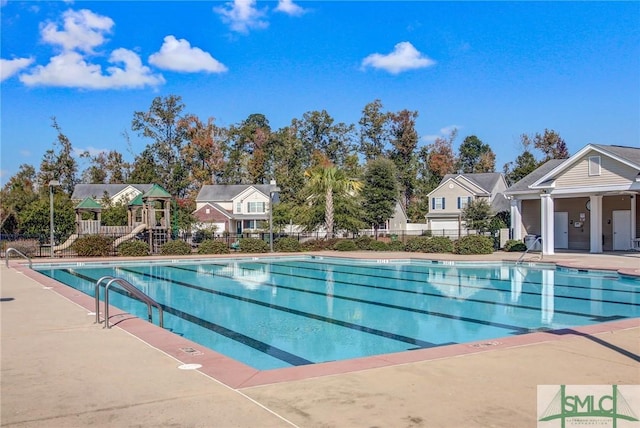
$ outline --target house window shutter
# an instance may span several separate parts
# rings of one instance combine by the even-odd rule
[[[460,209],[461,207],[461,197],[458,197],[457,200],[457,208]]]
[[[443,196],[442,201],[442,208],[444,211],[445,207],[445,199]]]
[[[433,211],[435,208],[435,198],[432,198],[431,203],[432,201],[431,207]]]

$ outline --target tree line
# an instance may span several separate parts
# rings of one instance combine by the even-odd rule
[[[73,227],[73,209],[69,198],[77,183],[159,183],[178,201],[183,226],[188,226],[198,190],[206,184],[265,184],[275,179],[280,189],[280,203],[274,213],[274,223],[297,223],[311,230],[323,224],[331,232],[335,229],[353,230],[382,223],[391,217],[397,201],[401,203],[411,221],[419,222],[429,210],[427,194],[435,188],[446,174],[496,172],[496,157],[490,146],[475,135],[465,136],[456,153],[453,147],[459,132],[455,130],[429,144],[420,146],[415,124],[419,112],[406,110],[387,112],[379,99],[365,105],[357,124],[338,123],[326,110],[306,112],[281,129],[272,129],[264,114],[251,114],[245,120],[227,127],[218,126],[212,116],[204,120],[188,112],[180,96],[155,97],[148,110],[133,112],[130,130],[149,142],[132,162],[125,161],[122,154],[114,150],[93,155],[87,152],[80,156],[88,162],[88,167],[80,172],[72,144],[55,118],[50,119],[57,135],[52,147],[44,153],[39,169],[24,163],[1,190],[1,229],[3,233],[42,233],[48,230],[48,183],[54,179],[61,183],[55,196],[57,217],[71,217],[55,228],[61,234]],[[556,131],[546,129],[541,133],[521,135],[521,152],[515,160],[504,165],[502,169],[509,183],[513,184],[549,159],[570,157],[565,142]],[[122,219],[121,215],[111,215],[113,223]],[[128,131],[123,134],[131,149]]]

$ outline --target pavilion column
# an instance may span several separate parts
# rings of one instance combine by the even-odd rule
[[[590,253],[602,253],[603,249],[602,244],[602,207],[603,195],[592,195],[590,198]]]
[[[517,199],[510,199],[510,221],[512,233],[511,234],[511,239],[518,240],[522,240],[522,227],[521,204],[521,200]]]
[[[636,205],[636,195],[631,195],[630,199],[631,221],[631,240],[632,240],[630,248],[634,249],[636,248],[635,244],[635,240],[637,237],[636,232],[637,234],[636,225],[636,218],[637,214]]]
[[[543,193],[541,196],[541,219],[542,251],[543,255],[554,255],[554,202],[550,194]]]

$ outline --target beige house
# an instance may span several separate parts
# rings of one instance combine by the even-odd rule
[[[227,232],[240,234],[247,232],[254,232],[264,230],[268,227],[269,213],[271,196],[276,194],[279,190],[275,184],[267,185],[203,185],[196,198],[196,209],[194,214],[198,221],[198,228],[204,228],[214,226],[218,233]]]
[[[502,173],[470,173],[468,174],[447,174],[442,180],[438,187],[428,194],[430,211],[426,216],[427,224],[427,229],[436,232],[441,232],[445,235],[456,235],[465,226],[462,217],[462,211],[468,203],[476,199],[486,199],[494,213],[509,210],[509,203],[503,193],[508,186]]]
[[[640,148],[608,145],[590,144],[566,160],[550,160],[504,192],[510,199],[512,238],[520,240],[529,235],[541,236],[541,249],[543,254],[553,254],[556,249],[584,250],[599,254],[603,251],[638,249],[638,232],[640,224],[638,197],[640,193]]]

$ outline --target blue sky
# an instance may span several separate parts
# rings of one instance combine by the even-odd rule
[[[640,2],[423,2],[261,1],[239,0],[228,2],[117,1],[81,2],[1,1],[1,180],[3,184],[24,162],[38,168],[43,155],[57,139],[50,120],[53,115],[77,151],[119,150],[130,161],[151,141],[140,138],[130,129],[134,111],[146,111],[156,96],[180,95],[188,111],[204,120],[213,116],[220,127],[238,123],[254,112],[266,115],[274,131],[308,111],[325,109],[338,122],[357,124],[365,104],[380,98],[386,111],[417,110],[420,145],[426,145],[455,127],[459,129],[456,149],[467,135],[476,135],[497,153],[497,170],[520,153],[519,136],[554,129],[565,139],[571,154],[589,143],[640,146]],[[122,135],[128,131],[131,149]]]

